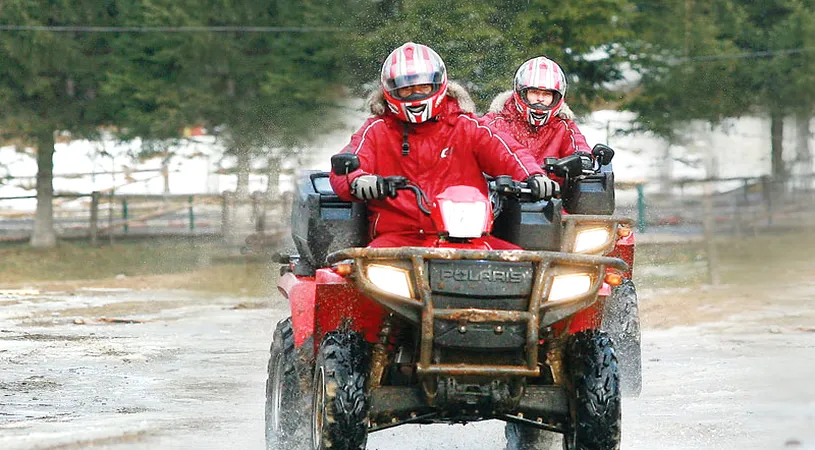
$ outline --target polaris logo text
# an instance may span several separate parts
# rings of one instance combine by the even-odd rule
[[[523,274],[508,271],[492,270],[441,270],[441,279],[446,280],[451,279],[457,281],[485,281],[494,282],[519,283],[523,281]]]

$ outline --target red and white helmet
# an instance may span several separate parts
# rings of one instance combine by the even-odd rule
[[[514,92],[513,96],[517,108],[532,126],[539,127],[545,125],[551,117],[557,114],[563,104],[567,89],[565,74],[557,63],[545,57],[538,57],[529,60],[522,64],[517,71],[514,80]],[[549,91],[553,94],[553,101],[548,107],[541,104],[530,104],[527,100],[526,92],[531,88]]]
[[[384,62],[381,73],[381,81],[385,99],[391,112],[401,120],[413,123],[422,123],[435,117],[440,111],[440,106],[447,92],[447,75],[444,63],[438,54],[426,45],[409,42],[394,50]],[[431,93],[422,95],[414,94],[406,98],[400,98],[397,93],[398,89],[406,87],[426,84],[432,85]]]

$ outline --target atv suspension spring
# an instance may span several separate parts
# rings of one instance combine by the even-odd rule
[[[378,342],[373,347],[371,363],[371,374],[369,380],[369,389],[379,387],[381,383],[382,378],[387,360],[387,351],[390,335],[392,331],[392,314],[388,314],[383,320],[378,335]]]

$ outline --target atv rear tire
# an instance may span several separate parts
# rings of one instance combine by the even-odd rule
[[[274,333],[268,366],[268,376],[266,386],[265,429],[267,450],[290,449],[307,449],[308,437],[308,427],[304,423],[303,417],[307,411],[304,393],[301,391],[298,376],[293,332],[290,318],[279,322]]]
[[[562,437],[559,433],[552,432],[537,428],[533,426],[511,422],[507,422],[505,426],[505,434],[507,441],[507,450],[559,450],[563,448]]]
[[[369,421],[368,417],[369,403],[366,390],[366,386],[370,363],[370,346],[359,333],[347,331],[336,331],[325,335],[317,353],[313,387],[312,426],[312,447],[317,450],[364,450],[367,442]]]
[[[614,287],[612,294],[607,300],[604,310],[602,328],[613,340],[618,362],[622,394],[626,396],[639,396],[642,388],[642,373],[641,334],[637,295],[634,283],[627,278],[618,286]]]
[[[621,399],[617,363],[612,341],[603,331],[588,330],[575,334],[570,340],[566,356],[567,368],[572,387],[571,400],[575,422],[564,436],[564,449],[569,450],[619,450],[621,434]]]

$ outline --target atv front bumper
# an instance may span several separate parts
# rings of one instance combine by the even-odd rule
[[[541,330],[589,306],[596,301],[598,292],[603,282],[607,267],[625,271],[627,264],[619,258],[559,252],[512,250],[466,250],[442,248],[403,247],[399,248],[350,248],[330,254],[327,259],[331,264],[353,262],[351,275],[360,291],[396,314],[419,326],[422,334],[416,371],[420,377],[444,375],[453,376],[480,375],[490,377],[535,377],[540,375],[538,344]],[[492,309],[488,307],[466,308],[437,307],[435,299],[440,289],[440,282],[432,280],[433,264],[438,261],[454,261],[488,263],[514,263],[531,267],[528,273],[531,288],[523,310]],[[465,328],[471,324],[489,324],[497,328],[514,324],[525,324],[525,365],[505,365],[433,363],[434,329],[438,321],[454,322]],[[370,265],[389,266],[405,271],[412,286],[410,297],[395,294],[372,282],[367,272]],[[553,284],[557,277],[575,274],[588,277],[590,281],[584,291],[576,295],[552,297]],[[466,282],[481,274],[461,273],[463,280],[452,280]],[[514,277],[511,272],[502,278]]]

